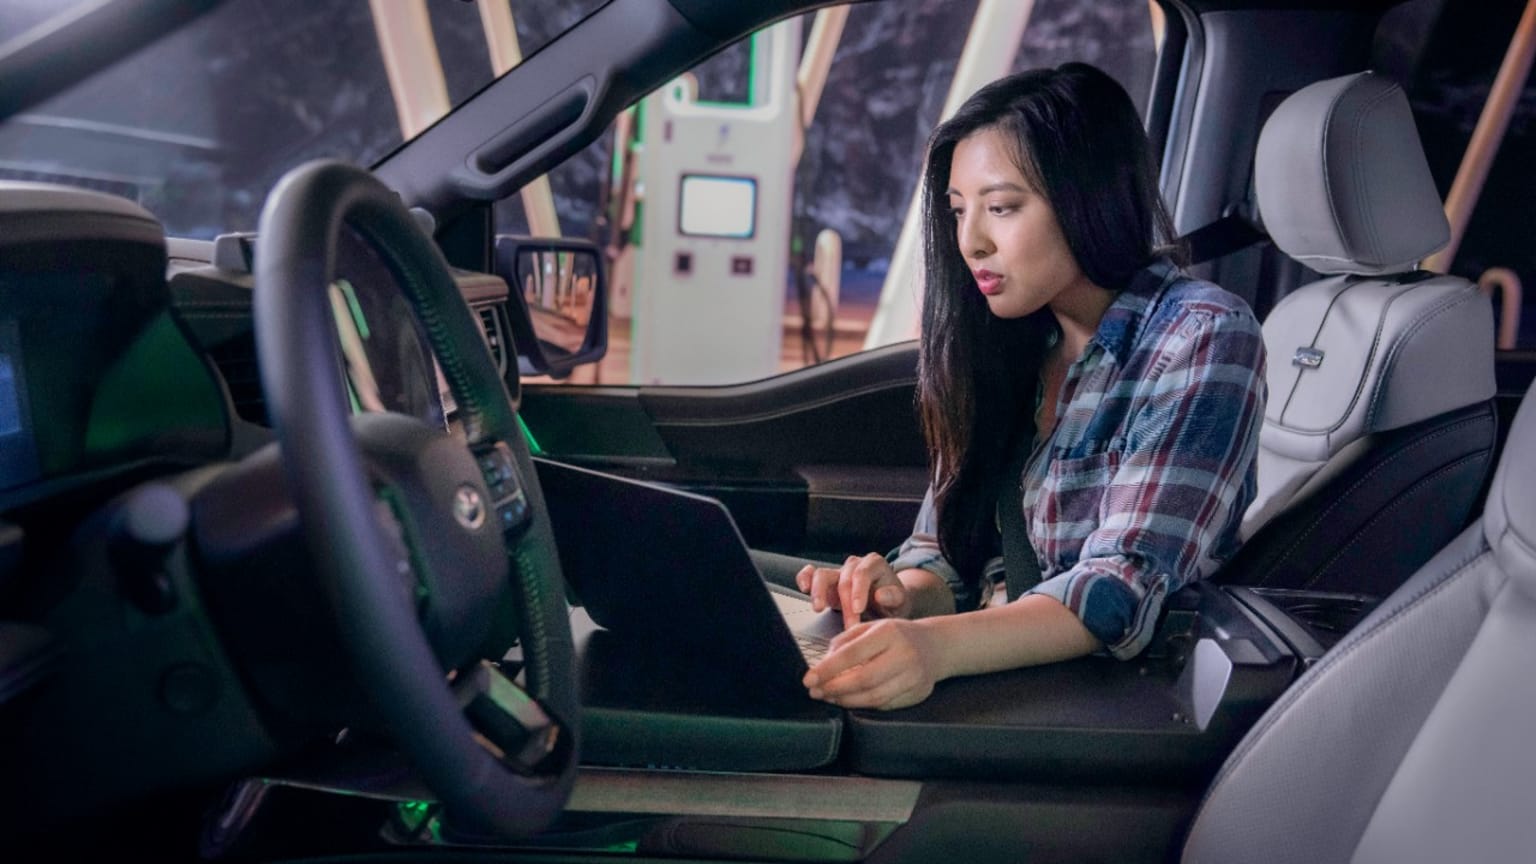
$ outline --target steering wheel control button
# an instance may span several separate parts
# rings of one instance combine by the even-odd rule
[[[525,526],[528,516],[528,508],[526,498],[519,492],[518,496],[499,506],[498,512],[503,532],[513,532],[518,531]]]
[[[497,442],[493,448],[478,457],[478,462],[488,486],[496,486],[516,479],[516,473],[509,448],[503,442]]]
[[[562,760],[552,758],[565,748],[563,730],[534,698],[530,696],[488,661],[483,661],[456,677],[452,685],[453,691],[477,735],[477,740],[502,762],[522,774],[536,774],[546,765],[558,766]]]
[[[478,530],[486,521],[486,504],[479,492],[472,485],[464,484],[456,490],[453,501],[453,511],[456,521],[466,529],[471,531]]]
[[[476,458],[486,480],[501,529],[508,540],[516,539],[530,524],[530,508],[510,448],[503,442],[498,441],[489,449],[479,454]]]

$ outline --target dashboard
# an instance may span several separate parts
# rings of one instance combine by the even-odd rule
[[[256,358],[253,322],[253,235],[227,235],[215,241],[166,240],[156,219],[136,205],[107,195],[40,184],[6,183],[0,202],[0,405],[0,510],[49,497],[65,488],[148,461],[188,466],[243,456],[272,440]],[[401,412],[452,429],[456,406],[417,319],[384,262],[361,239],[343,230],[330,295],[341,349],[336,373],[344,376],[354,412]],[[510,394],[517,395],[516,364],[508,361],[507,284],[495,275],[455,271],[455,280],[475,312]]]
[[[157,219],[130,201],[80,189],[0,180],[0,591],[9,615],[0,627],[0,722],[8,740],[32,742],[0,755],[26,763],[6,775],[32,777],[20,802],[18,783],[0,789],[0,804],[20,813],[61,814],[157,789],[227,777],[308,745],[316,731],[370,722],[356,688],[337,684],[349,676],[286,486],[263,395],[254,335],[253,237],[232,234],[215,241],[167,240]],[[457,429],[455,405],[421,326],[388,266],[357,236],[341,237],[329,290],[337,341],[333,368],[314,371],[341,377],[352,412],[388,423],[406,414],[437,428]],[[517,364],[506,356],[508,285],[492,274],[457,272],[453,278],[479,321],[503,380],[515,394]],[[96,730],[96,712],[76,709],[80,699],[120,706],[135,722]],[[70,778],[80,766],[109,764],[84,790]],[[444,633],[472,632],[454,608],[442,612]],[[297,634],[274,644],[274,626]],[[487,640],[511,642],[507,634],[486,631]]]
[[[346,379],[355,412],[391,411],[411,415],[435,425],[452,427],[457,405],[428,346],[426,334],[382,260],[351,232],[344,231],[339,246],[335,281],[331,284],[330,297],[341,349],[338,370]],[[251,302],[254,282],[250,267],[255,237],[233,234],[215,241],[170,240],[169,286],[174,307],[198,347],[214,362],[228,388],[230,405],[240,423],[265,427],[269,425],[257,370]],[[471,303],[504,382],[515,396],[517,377],[507,380],[505,323],[506,283],[495,275],[456,270],[453,276],[467,302]]]
[[[225,408],[213,372],[186,341],[171,311],[165,276],[164,241],[152,216],[129,202],[84,191],[19,183],[8,184],[0,201],[0,369],[0,508],[13,502],[24,490],[62,478],[157,456],[192,461],[212,459],[224,452],[229,439]]]

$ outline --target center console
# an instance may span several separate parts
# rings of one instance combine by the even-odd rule
[[[1102,656],[941,682],[923,704],[897,711],[843,711],[807,698],[763,697],[759,688],[743,687],[701,656],[658,657],[654,648],[629,644],[574,614],[585,705],[584,763],[617,767],[790,772],[826,770],[872,777],[1043,782],[1149,782],[1155,785],[1200,784],[1211,777],[1241,735],[1293,679],[1304,661],[1269,622],[1222,587],[1197,584],[1171,597],[1155,641],[1139,659],[1125,662]]]

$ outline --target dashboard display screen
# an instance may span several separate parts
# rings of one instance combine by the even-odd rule
[[[445,426],[445,412],[437,369],[424,331],[393,275],[366,243],[350,231],[344,231],[338,253],[337,278],[330,288],[330,301],[355,412],[396,412],[412,415],[436,426]]]

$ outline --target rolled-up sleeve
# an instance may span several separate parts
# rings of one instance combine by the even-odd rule
[[[922,502],[911,536],[886,556],[893,570],[918,569],[929,571],[944,581],[954,595],[956,611],[967,611],[977,608],[980,592],[964,583],[955,567],[943,556],[938,539],[937,518],[934,502],[934,493],[931,484]]]
[[[1256,319],[1244,311],[1191,314],[1168,345],[1165,364],[1152,381],[1150,398],[1130,423],[1115,463],[1105,466],[1095,523],[1083,540],[1077,560],[1065,570],[1050,576],[1028,592],[1054,597],[1072,610],[1112,655],[1125,660],[1136,656],[1150,642],[1166,595],[1214,571],[1235,549],[1241,516],[1255,493],[1255,456],[1266,394],[1262,334]],[[1051,506],[1045,489],[1037,506]]]

